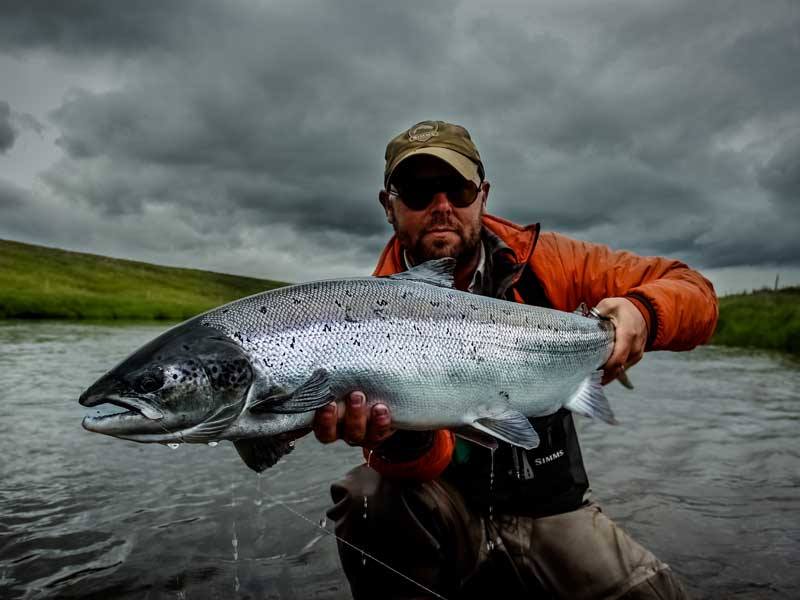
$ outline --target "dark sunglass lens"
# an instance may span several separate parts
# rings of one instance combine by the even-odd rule
[[[433,194],[428,191],[425,187],[414,185],[405,185],[403,186],[398,186],[398,195],[408,208],[416,211],[425,209],[431,201]]]
[[[477,188],[471,183],[459,178],[446,177],[424,180],[418,180],[397,185],[398,195],[409,209],[418,211],[427,208],[436,193],[445,192],[450,203],[457,208],[463,208],[472,204],[477,196]]]
[[[463,208],[472,204],[475,200],[477,196],[477,188],[471,183],[461,181],[463,182],[458,182],[447,192],[448,198],[452,205],[459,208]]]

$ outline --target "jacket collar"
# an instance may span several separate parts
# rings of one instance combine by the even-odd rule
[[[521,226],[496,216],[487,214],[482,217],[483,226],[489,231],[498,237],[511,251],[515,263],[523,265],[529,262],[538,239],[540,227],[538,223],[525,226]],[[372,275],[383,276],[394,274],[405,270],[405,265],[403,257],[403,250],[396,236],[393,235],[382,252],[375,269]]]

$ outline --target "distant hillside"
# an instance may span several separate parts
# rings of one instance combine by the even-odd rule
[[[776,291],[760,290],[747,294],[738,294],[720,298],[720,318],[712,343],[722,345],[771,349],[800,354],[800,287],[788,287]]]
[[[0,318],[27,318],[183,320],[211,308],[248,295],[286,285],[280,282],[235,276],[205,271],[174,268],[0,240]],[[763,290],[720,298],[720,321],[712,343],[719,345],[765,348],[800,354],[800,286],[775,291]]]
[[[137,319],[157,319],[182,320],[229,301],[287,284],[279,282],[196,270],[165,267],[145,263],[61,250],[16,242],[0,240],[0,318]]]

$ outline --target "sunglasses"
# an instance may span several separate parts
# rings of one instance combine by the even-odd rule
[[[421,211],[428,207],[437,193],[444,192],[452,206],[459,208],[464,208],[473,204],[478,195],[479,189],[475,184],[460,177],[453,176],[410,180],[406,182],[399,181],[392,184],[388,194],[398,196],[411,211]]]

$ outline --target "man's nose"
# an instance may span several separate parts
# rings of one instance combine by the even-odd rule
[[[452,207],[448,199],[447,193],[443,191],[439,191],[434,194],[430,206],[431,210],[438,211],[450,211]]]

